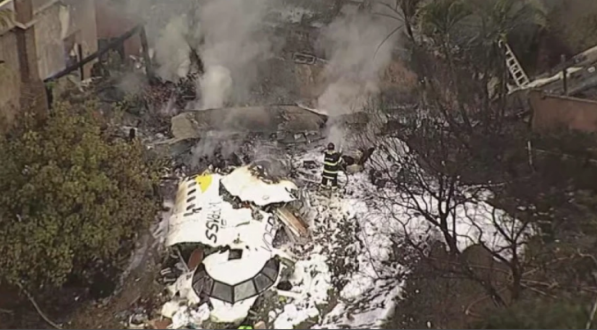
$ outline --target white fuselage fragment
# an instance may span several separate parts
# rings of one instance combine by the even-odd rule
[[[235,298],[230,301],[219,299],[215,287],[206,291],[212,306],[210,317],[213,321],[231,323],[242,321],[259,295],[276,284],[283,266],[275,267],[275,271],[270,271],[267,282],[256,290],[254,295],[243,295],[239,286],[248,282],[255,283],[255,289],[259,279],[272,263],[278,252],[273,246],[273,241],[279,226],[278,221],[270,214],[250,205],[264,206],[269,204],[291,202],[295,200],[292,190],[297,188],[292,182],[283,180],[275,184],[269,184],[252,175],[250,170],[246,167],[240,168],[225,176],[217,174],[203,174],[184,179],[180,182],[172,215],[169,221],[166,247],[184,243],[199,243],[213,248],[224,247],[228,249],[207,255],[200,266],[208,278],[231,287]],[[176,283],[169,288],[174,296],[176,292],[192,304],[199,303],[201,299],[193,283],[197,271],[192,270],[179,278]],[[230,258],[230,250],[242,251],[242,256],[238,258]],[[232,201],[233,196],[237,196],[242,202]]]
[[[239,198],[243,201],[251,202],[258,206],[263,206],[271,204],[294,202],[297,198],[293,193],[299,190],[293,182],[286,180],[280,180],[275,183],[267,183],[251,173],[249,166],[244,166],[236,169],[231,173],[222,179],[222,183],[226,189],[230,194]]]

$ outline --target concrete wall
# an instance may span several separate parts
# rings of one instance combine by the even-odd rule
[[[16,50],[16,36],[12,33],[6,33],[0,36],[0,60],[4,61],[4,63],[0,64],[0,117],[4,117],[11,121],[19,106],[20,94],[20,75],[19,62]]]
[[[533,112],[532,129],[537,132],[544,132],[561,128],[581,131],[586,132],[597,132],[597,101],[569,97],[550,95],[545,95],[538,91],[533,91],[529,93],[529,99]]]

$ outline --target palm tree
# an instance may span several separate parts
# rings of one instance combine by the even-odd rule
[[[439,41],[441,46],[450,42],[450,37],[464,19],[471,15],[472,12],[466,2],[462,0],[436,0],[429,3],[422,8],[420,18],[421,28],[424,33],[433,37]]]
[[[460,45],[469,49],[480,48],[476,51],[485,52],[491,52],[497,42],[510,36],[526,37],[531,36],[546,26],[546,11],[542,4],[534,0],[468,0],[472,13],[462,25]]]
[[[382,16],[391,18],[401,23],[392,33],[392,34],[396,32],[403,27],[406,29],[407,36],[411,39],[412,42],[415,42],[413,27],[415,23],[415,19],[419,9],[420,5],[423,0],[394,0],[393,3],[387,3],[383,1],[379,1],[378,4],[388,9],[390,13],[374,13],[374,14]]]
[[[423,7],[421,17],[421,26],[423,31],[432,36],[438,41],[447,57],[448,46],[457,46],[465,51],[470,55],[497,55],[492,51],[501,39],[514,34],[518,35],[533,34],[546,25],[546,15],[544,7],[536,0],[435,0]],[[486,63],[487,58],[482,59]]]
[[[468,131],[473,129],[465,109],[462,94],[459,89],[456,66],[454,62],[452,37],[457,30],[462,21],[470,15],[471,11],[464,0],[434,0],[421,8],[419,25],[423,34],[431,37],[433,41],[438,44],[443,55],[447,61],[450,80],[450,85],[456,88],[457,107],[463,124],[463,130]],[[450,112],[444,109],[442,112],[445,117],[450,123],[457,124]]]
[[[459,52],[458,57],[469,70],[479,81],[478,86],[482,88],[484,108],[489,107],[489,92],[487,85],[491,77],[498,77],[502,83],[503,90],[507,75],[502,51],[498,46],[498,42],[506,37],[531,35],[545,26],[545,11],[538,1],[534,0],[433,0],[421,9],[420,26],[422,31],[436,41],[448,63],[451,75],[452,84],[457,81],[456,68],[454,61],[455,49]],[[464,122],[466,117],[462,111]]]

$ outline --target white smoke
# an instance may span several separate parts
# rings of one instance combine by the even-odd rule
[[[190,50],[190,46],[188,42],[187,43],[191,18],[186,15],[173,17],[161,32],[155,43],[155,49],[156,51],[155,58],[160,65],[156,72],[160,77],[166,80],[173,81],[185,76],[189,70],[190,64],[189,54]]]
[[[172,18],[162,31],[155,44],[157,60],[160,66],[157,72],[164,79],[173,80],[186,75],[190,66],[189,52],[191,47],[196,49],[203,63],[205,72],[197,87],[202,100],[192,107],[202,109],[219,108],[229,104],[238,104],[246,97],[257,76],[257,69],[259,65],[272,56],[272,44],[270,36],[263,27],[263,22],[274,0],[204,0],[197,6],[189,10],[186,14]]]
[[[270,0],[210,0],[202,8],[199,19],[204,30],[204,42],[200,50],[200,54],[206,68],[206,75],[200,82],[200,91],[203,98],[202,109],[223,107],[227,102],[237,103],[241,101],[248,93],[250,87],[257,77],[257,65],[272,56],[272,42],[263,28],[263,21],[271,6]]]
[[[400,35],[396,33],[386,40],[400,22],[374,13],[385,13],[385,7],[377,4],[369,11],[360,11],[339,17],[323,30],[318,45],[323,51],[329,62],[325,69],[326,87],[318,99],[318,108],[325,111],[331,115],[338,115],[358,111],[363,109],[371,97],[379,94],[379,83],[392,58],[392,52],[398,41]]]
[[[199,81],[199,86],[201,90],[202,99],[201,100],[201,109],[210,109],[223,107],[225,101],[229,99],[233,88],[233,82],[231,72],[226,67],[218,65],[213,65],[211,66],[207,66],[204,74]]]

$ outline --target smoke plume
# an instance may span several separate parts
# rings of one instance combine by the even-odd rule
[[[191,19],[186,15],[180,15],[172,18],[160,33],[155,43],[155,58],[160,65],[156,72],[161,78],[170,81],[174,81],[187,75],[190,65],[190,47],[189,42],[192,39],[188,37],[190,31]]]
[[[366,104],[369,98],[379,93],[379,82],[392,57],[392,52],[398,41],[398,32],[386,40],[399,23],[393,19],[374,14],[375,13],[385,13],[385,7],[378,4],[370,10],[362,10],[339,17],[323,30],[318,45],[329,61],[325,71],[326,87],[318,99],[318,108],[333,116],[361,110]]]
[[[204,62],[206,73],[199,86],[203,100],[202,109],[223,107],[227,102],[239,103],[247,96],[250,87],[257,77],[257,65],[272,56],[272,45],[270,37],[265,30],[262,23],[271,6],[271,0],[211,0],[203,8],[200,14],[200,21],[204,30],[204,43],[201,48],[201,57]]]
[[[155,44],[157,60],[160,64],[158,72],[161,77],[170,80],[186,75],[190,66],[189,52],[191,47],[197,50],[203,63],[205,72],[197,86],[201,101],[193,107],[202,109],[219,108],[231,104],[241,103],[246,97],[257,76],[257,69],[260,64],[272,56],[272,44],[270,36],[263,27],[263,22],[270,9],[273,0],[205,0],[184,15],[172,18],[162,31]]]

